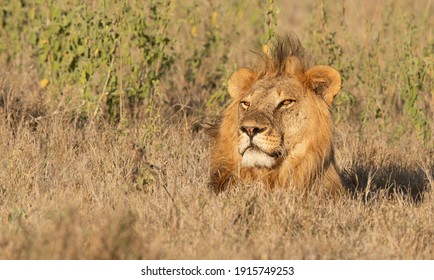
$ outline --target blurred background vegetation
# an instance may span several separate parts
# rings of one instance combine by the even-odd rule
[[[0,0],[0,258],[5,259],[220,259],[433,259],[434,113],[433,83],[434,67],[434,3],[430,0],[304,0],[184,0],[111,1],[107,0]],[[260,186],[252,186],[217,196],[210,195],[208,187],[208,143],[205,133],[195,133],[198,122],[215,120],[230,101],[226,93],[227,79],[236,68],[255,64],[254,51],[268,51],[275,35],[296,32],[313,64],[331,65],[341,72],[343,84],[334,106],[336,160],[351,197],[334,204],[315,196],[303,201],[286,190],[277,190],[271,195]]]
[[[95,119],[102,119],[126,129],[130,123],[141,123],[152,132],[157,132],[160,127],[178,122],[190,123],[196,119],[212,119],[221,112],[227,102],[226,81],[235,68],[255,63],[251,50],[266,51],[276,34],[296,31],[314,64],[328,64],[339,70],[343,79],[343,87],[333,109],[336,125],[344,124],[359,132],[360,137],[370,137],[379,132],[392,144],[407,136],[428,147],[433,147],[434,75],[434,6],[430,1],[392,0],[380,1],[282,1],[266,0],[260,1],[230,0],[225,2],[210,0],[191,0],[185,1],[151,0],[147,1],[73,0],[58,1],[48,0],[19,1],[3,0],[0,6],[0,78],[7,84],[26,84],[33,92],[29,98],[28,90],[10,100],[4,93],[0,104],[12,120],[26,118],[34,122],[50,114],[67,113],[71,119],[84,124]]]

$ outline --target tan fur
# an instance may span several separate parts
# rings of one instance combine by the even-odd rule
[[[243,184],[248,184],[258,182],[270,188],[279,187],[289,188],[289,190],[304,193],[311,192],[329,194],[334,196],[341,193],[343,188],[335,166],[332,142],[333,126],[330,110],[334,98],[339,92],[341,81],[337,71],[327,66],[317,66],[309,68],[300,43],[294,35],[278,39],[271,57],[261,55],[258,65],[253,69],[241,68],[232,75],[228,83],[228,91],[233,100],[225,111],[221,122],[217,124],[214,144],[211,149],[211,171],[210,186],[217,192]]]

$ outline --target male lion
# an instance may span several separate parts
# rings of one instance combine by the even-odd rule
[[[316,66],[309,68],[300,42],[294,34],[278,38],[270,56],[259,54],[259,62],[255,68],[241,68],[232,74],[228,82],[228,91],[233,100],[226,110],[220,123],[210,129],[215,139],[211,149],[211,172],[210,185],[217,193],[239,184],[259,182],[268,187],[287,187],[291,191],[323,193],[335,196],[341,192],[343,188],[338,174],[336,170],[332,144],[333,125],[330,110],[335,96],[339,93],[341,82],[340,74],[333,68],[326,66]]]

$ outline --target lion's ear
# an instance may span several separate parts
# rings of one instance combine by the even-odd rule
[[[308,85],[314,92],[322,97],[329,106],[331,106],[335,97],[337,96],[340,90],[341,86],[341,78],[339,73],[334,69],[328,66],[315,66],[306,71],[305,75]]]
[[[228,82],[228,91],[230,95],[234,99],[248,91],[252,86],[255,80],[255,74],[251,69],[247,68],[241,68],[232,74]]]

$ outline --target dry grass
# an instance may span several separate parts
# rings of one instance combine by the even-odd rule
[[[102,122],[76,128],[66,116],[58,115],[39,121],[37,126],[22,124],[12,128],[2,117],[0,151],[2,155],[0,215],[2,227],[0,233],[0,257],[8,259],[271,259],[432,259],[434,255],[434,233],[432,183],[416,168],[418,162],[433,163],[421,160],[416,151],[403,151],[356,140],[356,135],[347,134],[339,154],[339,166],[345,166],[351,177],[358,176],[360,193],[350,196],[357,191],[351,180],[347,185],[350,191],[348,196],[335,204],[312,197],[302,201],[283,190],[267,193],[257,186],[241,189],[215,197],[207,188],[208,171],[207,142],[204,135],[192,133],[189,128],[179,124],[175,127],[164,127],[159,134],[145,137],[147,132],[137,124],[126,133]],[[397,186],[403,178],[405,185],[423,189],[423,199],[415,201]],[[380,182],[381,190],[375,191],[375,181]]]
[[[336,133],[337,162],[349,194],[338,202],[323,201],[313,196],[302,200],[283,190],[268,193],[259,186],[249,186],[216,196],[208,190],[208,139],[203,133],[192,130],[192,124],[199,118],[212,118],[212,112],[202,109],[210,90],[201,84],[207,82],[205,68],[213,63],[215,53],[211,53],[203,62],[195,84],[188,84],[180,78],[172,87],[162,81],[161,90],[169,102],[161,107],[162,118],[157,120],[157,129],[149,129],[149,119],[132,120],[127,126],[114,125],[103,119],[85,121],[75,116],[73,105],[54,103],[38,85],[39,77],[34,69],[25,67],[0,72],[0,258],[5,259],[434,259],[434,151],[431,146],[421,144],[415,132],[410,130],[391,137],[384,126],[399,123],[399,107],[390,109],[392,120],[376,119],[362,125],[356,116],[358,104],[345,104],[356,108],[345,121],[338,121]],[[310,3],[296,6],[293,19],[282,6],[279,29],[289,21],[305,40],[313,29],[304,17],[312,7]],[[344,91],[349,92],[348,84],[354,88],[353,95],[367,97],[367,84],[355,82],[366,70],[359,68],[344,85]],[[238,47],[230,51],[229,58],[241,64],[249,60],[246,48]],[[355,13],[350,6],[347,10],[348,27],[354,26],[361,18],[368,19],[370,14],[348,14]],[[252,42],[252,29],[238,37],[234,45],[241,46],[243,42]],[[352,41],[345,41],[343,58],[351,57],[358,49],[346,49]],[[182,59],[174,64],[175,71],[182,71]],[[330,19],[327,29],[340,29]],[[229,27],[221,26],[222,34],[230,33]],[[345,117],[344,106],[336,112]],[[313,48],[313,57],[322,52]],[[390,76],[384,83],[394,84]],[[377,53],[380,58],[390,58]],[[205,11],[213,8],[205,5]]]

